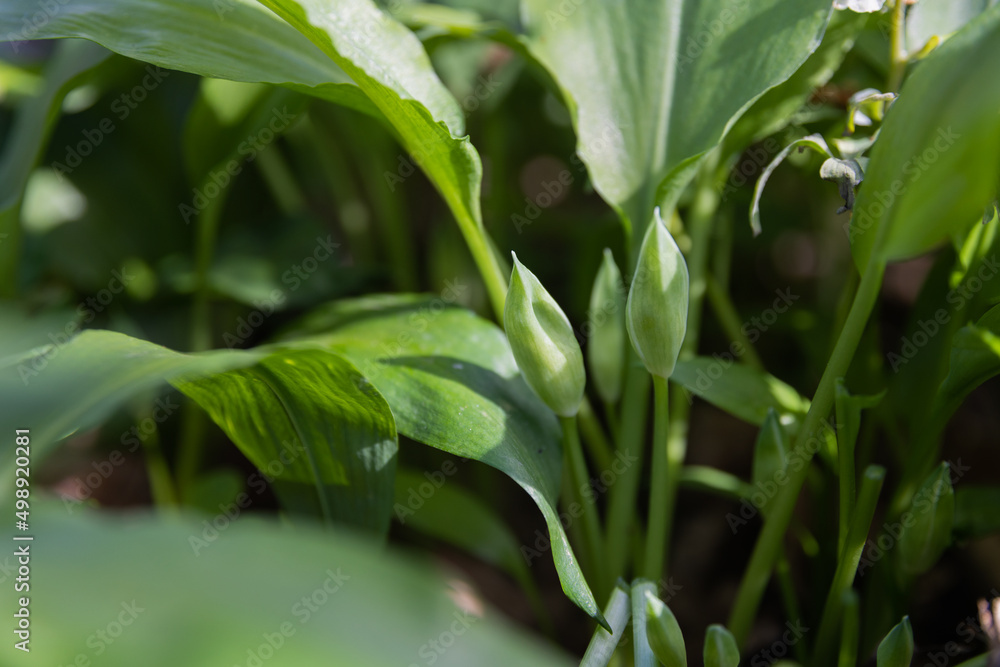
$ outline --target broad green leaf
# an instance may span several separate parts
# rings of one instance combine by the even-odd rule
[[[528,49],[554,76],[570,109],[578,139],[578,151],[588,167],[596,189],[618,211],[636,246],[657,202],[670,211],[682,186],[690,179],[698,158],[720,141],[726,129],[749,104],[768,89],[790,77],[818,45],[832,8],[827,0],[641,0],[576,4],[559,0],[524,0],[522,6]]]
[[[1000,61],[1000,6],[995,6],[974,20],[918,64],[901,89],[899,98],[888,112],[871,152],[865,183],[860,189],[848,231],[856,264],[863,272],[871,260],[880,263],[908,258],[927,251],[981,219],[985,205],[996,198],[1000,181],[1000,126],[995,113],[1000,104],[1000,88],[996,80],[996,63]]]
[[[164,68],[235,81],[281,85],[369,113],[378,114],[371,102],[341,69],[297,31],[253,0],[75,0],[63,5],[29,36],[33,39],[79,37],[96,42],[117,53]],[[10,0],[0,5],[0,35],[7,40],[23,31],[23,18],[39,10],[36,0]]]
[[[138,393],[162,386],[164,382],[175,378],[200,376],[252,365],[265,356],[257,352],[215,351],[198,354],[183,354],[123,334],[106,331],[88,330],[72,338],[75,328],[53,330],[53,343],[12,361],[0,369],[0,395],[4,408],[0,413],[0,429],[6,432],[26,428],[31,430],[33,460],[39,464],[58,441],[75,433],[99,424],[116,409]],[[5,465],[12,457],[13,451],[7,447],[3,451]],[[3,484],[11,483],[5,476]]]
[[[951,416],[970,392],[984,382],[1000,373],[1000,327],[993,322],[993,318],[1000,314],[1000,306],[995,306],[975,324],[968,324],[957,331],[953,337],[948,372],[941,384],[934,405],[935,417],[941,425]]]
[[[906,49],[913,54],[923,48],[932,37],[945,37],[958,30],[989,7],[996,4],[998,0],[922,0],[909,7],[906,16],[905,29]]]
[[[924,481],[912,500],[909,510],[913,522],[903,521],[903,527],[900,534],[898,556],[903,570],[911,574],[920,574],[931,568],[937,561],[941,554],[951,544],[955,499],[951,479],[951,470],[948,463],[941,463]]]
[[[464,133],[464,116],[461,108],[437,77],[419,40],[408,29],[380,10],[369,0],[259,0],[312,41],[352,78],[391,124],[403,145],[437,188],[450,208],[480,268],[496,312],[502,312],[505,292],[505,275],[484,233],[479,201],[482,170],[479,156],[467,137],[457,138]]]
[[[106,59],[111,54],[96,45],[73,41],[61,45],[54,54],[46,71],[43,88],[39,94],[21,105],[0,156],[0,298],[8,298],[16,295],[21,247],[20,212],[23,195],[30,176],[61,113],[61,105],[66,95],[86,78],[91,70]],[[32,13],[37,10],[37,3],[31,3]],[[0,17],[4,16],[5,6],[0,8]],[[0,35],[5,35],[12,31],[0,31]]]
[[[666,667],[687,667],[685,644],[681,630],[675,616],[666,604],[648,590],[644,592],[645,622],[649,643],[660,663]]]
[[[914,647],[912,631],[909,618],[904,616],[901,622],[894,627],[881,641],[877,650],[877,667],[910,667]]]
[[[774,409],[781,418],[782,424],[789,428],[808,411],[808,401],[797,393],[795,389],[769,374],[735,362],[729,359],[710,357],[697,357],[678,362],[670,379],[717,407],[747,422],[758,425],[763,423],[769,409]]]
[[[104,667],[134,667],[141,665],[349,665],[353,667],[398,667],[433,660],[438,667],[500,666],[567,667],[575,663],[562,652],[510,627],[499,614],[425,562],[414,562],[346,531],[289,530],[275,523],[247,517],[223,525],[196,556],[189,541],[206,530],[203,516],[184,515],[167,520],[141,515],[110,517],[89,511],[69,518],[60,505],[38,499],[32,505],[31,566],[49,585],[31,585],[31,654],[22,653],[8,639],[0,647],[0,663],[43,666],[89,664]],[[4,617],[13,618],[17,597],[5,594],[0,603]],[[5,495],[1,506],[9,516],[12,495]],[[3,530],[3,538],[9,546],[13,525]]]
[[[709,626],[706,632],[703,654],[704,667],[738,667],[740,659],[740,652],[733,635],[722,625],[714,624]]]
[[[1000,532],[1000,512],[996,512],[1000,504],[1000,487],[960,485],[955,491],[955,505],[952,532],[957,539],[976,539]]]
[[[528,387],[520,375],[502,330],[468,311],[449,306],[464,286],[452,285],[437,299],[412,296],[375,296],[330,304],[307,316],[295,331],[299,340],[284,337],[283,345],[316,346],[333,351],[351,361],[375,386],[390,405],[399,433],[457,456],[479,460],[507,474],[529,493],[544,515],[548,527],[552,553],[565,593],[596,620],[602,617],[575,558],[556,510],[561,474],[560,430],[555,416]]]
[[[397,445],[395,425],[387,403],[373,386],[347,361],[331,353],[311,349],[268,356],[255,365],[188,382],[173,382],[180,390],[198,403],[257,467],[285,485],[294,484],[316,502],[323,518],[369,529],[382,536],[388,532],[392,502]]]
[[[809,101],[819,87],[827,83],[839,67],[845,56],[854,44],[855,38],[867,20],[866,16],[850,11],[836,11],[831,18],[820,45],[790,78],[764,93],[739,118],[727,133],[724,143],[723,154],[728,155],[741,152],[754,142],[777,132],[791,123],[796,112],[808,103],[809,108],[819,107],[817,103]],[[764,159],[754,158],[758,167],[763,166]]]

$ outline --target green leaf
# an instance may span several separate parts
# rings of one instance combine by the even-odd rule
[[[904,616],[901,622],[892,629],[880,643],[877,652],[877,667],[908,667],[911,663],[914,647],[911,625],[908,616]]]
[[[740,652],[734,637],[723,625],[714,624],[709,626],[706,632],[703,654],[704,667],[738,667],[740,659]]]
[[[22,198],[30,176],[61,113],[61,105],[66,95],[87,78],[91,70],[104,61],[111,54],[98,46],[81,42],[67,42],[57,49],[46,70],[44,89],[39,94],[21,105],[7,138],[0,161],[0,298],[14,297],[19,280],[18,271],[21,250],[20,214]],[[0,9],[0,21],[7,6],[6,2]],[[37,3],[30,3],[32,14],[37,10]],[[0,35],[7,35],[14,30],[1,30]],[[18,28],[22,29],[18,15]]]
[[[610,249],[605,248],[602,263],[595,278],[590,297],[588,319],[591,330],[586,352],[591,378],[598,393],[604,401],[614,404],[620,399],[625,366],[626,336],[624,317],[627,291]]]
[[[919,63],[900,91],[899,98],[888,112],[873,150],[848,230],[856,264],[863,272],[871,261],[879,264],[921,254],[982,218],[984,206],[996,198],[1000,179],[1000,124],[996,120],[996,110],[1000,105],[1000,86],[996,85],[995,63],[1000,61],[1000,6],[995,6],[977,18]]]
[[[909,52],[914,53],[922,49],[930,39],[936,36],[945,37],[958,30],[989,7],[996,4],[998,0],[919,0],[921,1],[909,7],[906,16],[905,28],[906,48]]]
[[[134,667],[138,665],[349,665],[363,667],[400,667],[434,656],[437,667],[498,666],[567,667],[576,663],[559,650],[510,627],[494,609],[484,608],[479,599],[448,594],[450,582],[430,563],[413,561],[345,531],[290,530],[273,522],[244,517],[228,525],[195,555],[190,542],[204,537],[205,517],[185,515],[167,520],[144,515],[109,517],[92,511],[68,517],[59,503],[32,502],[32,566],[47,577],[49,586],[31,586],[31,660],[6,640],[0,648],[2,664],[86,664],[77,655],[103,667]],[[13,618],[17,597],[4,594],[0,606],[5,617]],[[5,493],[1,505],[6,515],[14,495]],[[12,524],[4,528],[3,539],[10,545]],[[87,600],[86,606],[66,602]]]
[[[838,378],[835,384],[835,417],[838,428],[836,433],[839,486],[838,538],[839,550],[841,550],[847,537],[849,523],[854,511],[856,500],[856,482],[857,474],[854,454],[861,423],[861,414],[863,410],[872,408],[879,404],[886,394],[885,390],[876,395],[851,395],[847,389],[842,378]]]
[[[899,560],[904,571],[913,574],[920,574],[928,570],[935,564],[942,553],[951,543],[955,500],[951,479],[951,469],[947,462],[940,464],[925,480],[915,495],[908,510],[912,523],[908,522],[905,513],[899,543]]]
[[[787,80],[764,93],[739,118],[727,133],[724,143],[723,154],[728,155],[741,152],[754,142],[777,132],[793,122],[796,112],[807,103],[810,109],[815,109],[817,105],[808,99],[832,77],[853,45],[858,33],[867,21],[867,17],[851,11],[834,11],[820,45]],[[762,166],[762,159],[758,161],[758,166]]]
[[[645,621],[649,643],[658,660],[666,667],[687,667],[685,644],[681,630],[674,615],[667,605],[651,592],[644,590]]]
[[[631,612],[632,616],[634,667],[658,667],[659,662],[650,645],[647,623],[646,602],[646,593],[656,596],[657,584],[644,578],[634,581],[631,590]]]
[[[976,539],[1000,532],[1000,514],[996,509],[1000,504],[1000,487],[988,486],[977,486],[961,485],[955,492],[955,506],[952,532],[957,539]]]
[[[253,0],[75,0],[59,7],[32,35],[33,39],[78,37],[94,41],[117,53],[164,68],[235,81],[281,85],[372,114],[378,113],[372,103],[341,69],[297,31]],[[23,29],[23,17],[37,11],[37,3],[32,0],[11,0],[0,5],[0,35],[9,36]]]
[[[782,423],[789,427],[807,413],[809,402],[791,387],[768,373],[739,364],[729,359],[713,357],[697,357],[693,359],[679,360],[670,379],[719,408],[747,422],[758,425],[763,424],[769,410],[773,408],[781,418]]]
[[[528,49],[553,74],[571,111],[578,138],[578,150],[589,169],[595,188],[619,213],[628,231],[635,225],[634,239],[637,245],[657,203],[670,211],[682,186],[692,177],[697,158],[717,144],[730,124],[755,98],[792,75],[819,43],[832,9],[826,0],[646,0],[629,3],[602,2],[578,4],[554,0],[526,0],[522,4]]]
[[[366,528],[383,537],[388,532],[392,503],[397,446],[395,425],[388,406],[380,394],[348,361],[319,349],[271,355],[252,367],[235,370],[194,381],[174,383],[204,409],[257,468],[284,484],[304,485],[325,519]]]
[[[556,508],[561,476],[561,432],[554,414],[536,397],[520,375],[502,330],[466,310],[450,307],[462,286],[454,285],[438,299],[414,296],[375,296],[330,304],[311,313],[296,329],[298,340],[285,337],[282,345],[315,346],[334,351],[351,361],[377,388],[391,407],[399,433],[457,456],[479,460],[507,474],[527,491],[541,510],[548,526],[552,553],[565,593],[595,620],[602,617],[569,544]]]
[[[461,108],[437,77],[419,40],[409,30],[380,10],[369,0],[259,0],[305,35],[345,71],[368,96],[393,127],[403,145],[437,188],[449,206],[481,270],[496,312],[502,312],[505,292],[505,273],[485,236],[479,201],[482,170],[479,156],[467,137],[457,138],[464,133],[464,116]]]
[[[58,441],[75,433],[97,425],[128,400],[141,392],[161,387],[167,380],[207,375],[253,364],[265,356],[257,352],[237,351],[215,351],[197,354],[183,354],[123,334],[106,331],[88,330],[70,339],[75,328],[53,331],[54,344],[34,350],[29,355],[14,359],[0,369],[0,394],[4,399],[4,410],[0,411],[0,426],[4,431],[31,428],[34,460],[39,464]]]
[[[969,324],[958,330],[952,338],[952,342],[948,372],[941,384],[934,404],[935,420],[942,425],[954,413],[968,394],[984,382],[1000,373],[1000,325],[993,321],[1000,313],[1000,304],[991,309],[975,324]]]

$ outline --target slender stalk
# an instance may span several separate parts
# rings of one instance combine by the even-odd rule
[[[822,444],[817,436],[833,405],[835,380],[846,374],[878,296],[885,265],[872,258],[863,276],[846,322],[818,386],[809,410],[797,436],[795,449],[809,462]],[[803,465],[800,469],[790,471],[788,482],[769,503],[763,527],[744,575],[727,626],[741,645],[746,639],[793,513],[799,492],[808,474],[810,465]]]
[[[810,664],[819,665],[829,663],[834,655],[844,593],[851,587],[865,544],[885,475],[885,469],[878,466],[871,466],[864,472],[856,510],[852,518],[847,540],[839,555],[837,567],[827,596],[822,615],[813,658]]]
[[[263,177],[266,185],[284,215],[291,216],[302,213],[306,208],[306,198],[279,146],[274,145],[267,150],[260,151],[257,155],[257,166]]]
[[[613,630],[612,634],[601,627],[597,627],[579,667],[604,667],[609,664],[626,629],[631,615],[631,609],[629,592],[623,582],[619,582],[612,592],[604,612],[605,618]]]
[[[787,619],[794,622],[802,617],[791,575],[790,563],[784,548],[779,555],[775,570]],[[793,650],[797,660],[804,665],[808,654],[806,641],[808,637],[802,637],[794,646]]]
[[[193,352],[205,351],[212,347],[212,330],[210,312],[211,288],[208,278],[222,212],[228,190],[222,189],[218,196],[210,200],[197,219],[195,258],[196,265],[195,290],[192,307],[190,338],[190,347]],[[182,496],[194,479],[201,462],[203,439],[206,425],[204,412],[193,402],[189,402],[182,415],[181,430],[182,437],[180,442],[175,475],[178,489]]]
[[[607,590],[603,584],[607,576],[603,551],[601,526],[593,492],[589,482],[589,477],[580,442],[576,417],[561,417],[564,440],[564,451],[569,459],[569,468],[574,492],[579,495],[582,506],[583,533],[593,571],[597,579],[595,588],[602,592]]]
[[[647,593],[654,596],[658,595],[657,584],[651,581],[639,579],[632,583],[632,611],[633,643],[634,658],[633,667],[659,667],[660,663],[653,652],[648,639],[646,600]]]
[[[642,569],[643,576],[654,581],[659,581],[662,575],[674,504],[680,477],[681,461],[675,461],[678,448],[668,440],[669,410],[669,388],[666,378],[653,376],[654,409],[653,459],[646,545],[644,565]]]
[[[609,443],[603,429],[597,419],[589,402],[585,399],[581,404],[577,417],[582,440],[586,447],[591,458],[601,471],[611,470],[612,457]]]
[[[176,508],[178,504],[177,496],[169,468],[160,445],[158,429],[154,428],[147,438],[143,440],[146,468],[150,486],[150,492],[155,506],[159,509]],[[152,418],[152,410],[147,408],[139,414],[140,419]]]
[[[904,26],[905,0],[895,0],[892,15],[892,20],[890,34],[890,67],[887,89],[892,92],[898,92],[904,75],[907,62],[907,53],[903,43],[904,35]]]
[[[709,274],[706,279],[706,284],[708,300],[727,335],[733,342],[740,345],[743,349],[742,358],[747,365],[758,370],[763,370],[763,365],[753,345],[743,330],[743,325],[728,292]]]
[[[640,362],[630,344],[627,351],[627,369],[622,399],[621,428],[618,440],[617,455],[626,467],[611,488],[608,508],[607,527],[608,567],[612,576],[624,576],[632,542],[630,529],[635,518],[636,502],[646,443],[646,426],[649,406],[650,376]]]
[[[842,600],[843,613],[842,618],[841,640],[838,657],[838,667],[853,667],[857,666],[859,636],[859,608],[858,594],[850,587],[844,594]]]

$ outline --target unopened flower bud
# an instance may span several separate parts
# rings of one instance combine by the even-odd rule
[[[687,266],[682,254],[661,219],[658,208],[641,245],[635,274],[628,297],[626,311],[627,330],[632,344],[648,371],[655,376],[667,378],[672,374],[686,331],[689,295],[689,280]]]
[[[514,265],[504,311],[504,325],[514,357],[527,383],[558,416],[571,417],[577,413],[585,389],[585,375],[582,353],[568,318],[538,280],[512,253]]]
[[[623,374],[625,362],[625,291],[620,272],[609,249],[605,249],[603,261],[598,271],[591,293],[589,319],[591,330],[587,350],[589,368],[597,392],[605,402],[616,403],[621,395]]]

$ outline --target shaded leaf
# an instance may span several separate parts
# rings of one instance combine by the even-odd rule
[[[704,667],[737,667],[740,660],[740,652],[733,635],[722,625],[714,624],[709,626],[706,632],[703,654]]]
[[[319,349],[270,355],[252,367],[239,369],[188,382],[174,382],[179,389],[198,403],[257,467],[284,484],[304,485],[325,519],[367,528],[384,537],[388,530],[392,503],[397,446],[395,424],[385,400],[348,361]]]
[[[995,199],[1000,183],[1000,123],[996,123],[996,110],[1000,105],[1000,86],[996,85],[995,65],[1000,59],[1000,6],[996,6],[978,17],[917,65],[901,89],[899,97],[888,112],[872,150],[865,183],[860,189],[849,231],[855,263],[864,272],[870,260],[879,263],[907,258],[923,253],[982,218],[984,205]]]
[[[690,179],[698,157],[719,143],[728,125],[758,96],[789,77],[818,45],[832,9],[826,0],[768,0],[756,3],[739,0],[651,0],[622,3],[602,2],[579,5],[555,0],[526,0],[522,5],[528,49],[554,76],[570,109],[578,139],[578,150],[588,168],[596,189],[617,210],[637,245],[657,203],[670,211],[682,186]]]
[[[760,200],[763,194],[763,190],[772,173],[796,147],[808,147],[821,154],[831,158],[832,154],[822,135],[812,134],[792,142],[778,153],[775,157],[763,170],[755,186],[750,211],[750,222],[754,235],[760,234],[762,229],[759,210]]]
[[[894,627],[881,641],[877,650],[877,667],[910,667],[914,646],[911,626],[908,616],[904,616],[901,622]]]
[[[536,397],[520,375],[502,330],[466,310],[448,306],[455,295],[449,291],[446,298],[431,299],[412,295],[375,296],[329,304],[313,312],[284,338],[281,345],[318,346],[348,358],[376,387],[389,404],[401,434],[458,456],[483,461],[508,475],[526,490],[542,511],[548,527],[553,555],[564,591],[579,606],[598,620],[601,615],[569,544],[556,508],[561,476],[561,432],[554,414]]]
[[[273,523],[245,517],[231,524],[195,556],[190,541],[203,536],[205,518],[186,515],[167,520],[140,515],[109,518],[89,512],[69,518],[58,503],[32,503],[36,542],[50,548],[32,550],[32,566],[47,574],[48,586],[31,587],[31,620],[39,631],[32,636],[30,661],[8,641],[0,647],[0,660],[5,664],[57,665],[102,652],[94,663],[106,667],[134,667],[138,665],[334,664],[370,667],[398,667],[419,660],[420,651],[435,656],[438,667],[569,666],[575,662],[558,650],[509,627],[495,610],[456,605],[457,595],[448,595],[449,582],[427,564],[412,562],[345,531],[333,534],[302,528],[292,531]],[[14,615],[15,596],[4,595],[0,604],[6,617]],[[434,652],[439,636],[454,640],[446,651]],[[9,511],[11,495],[4,495],[3,508]],[[12,524],[2,536],[10,544]],[[114,641],[99,640],[97,630]],[[391,627],[391,641],[386,641],[386,629]]]

